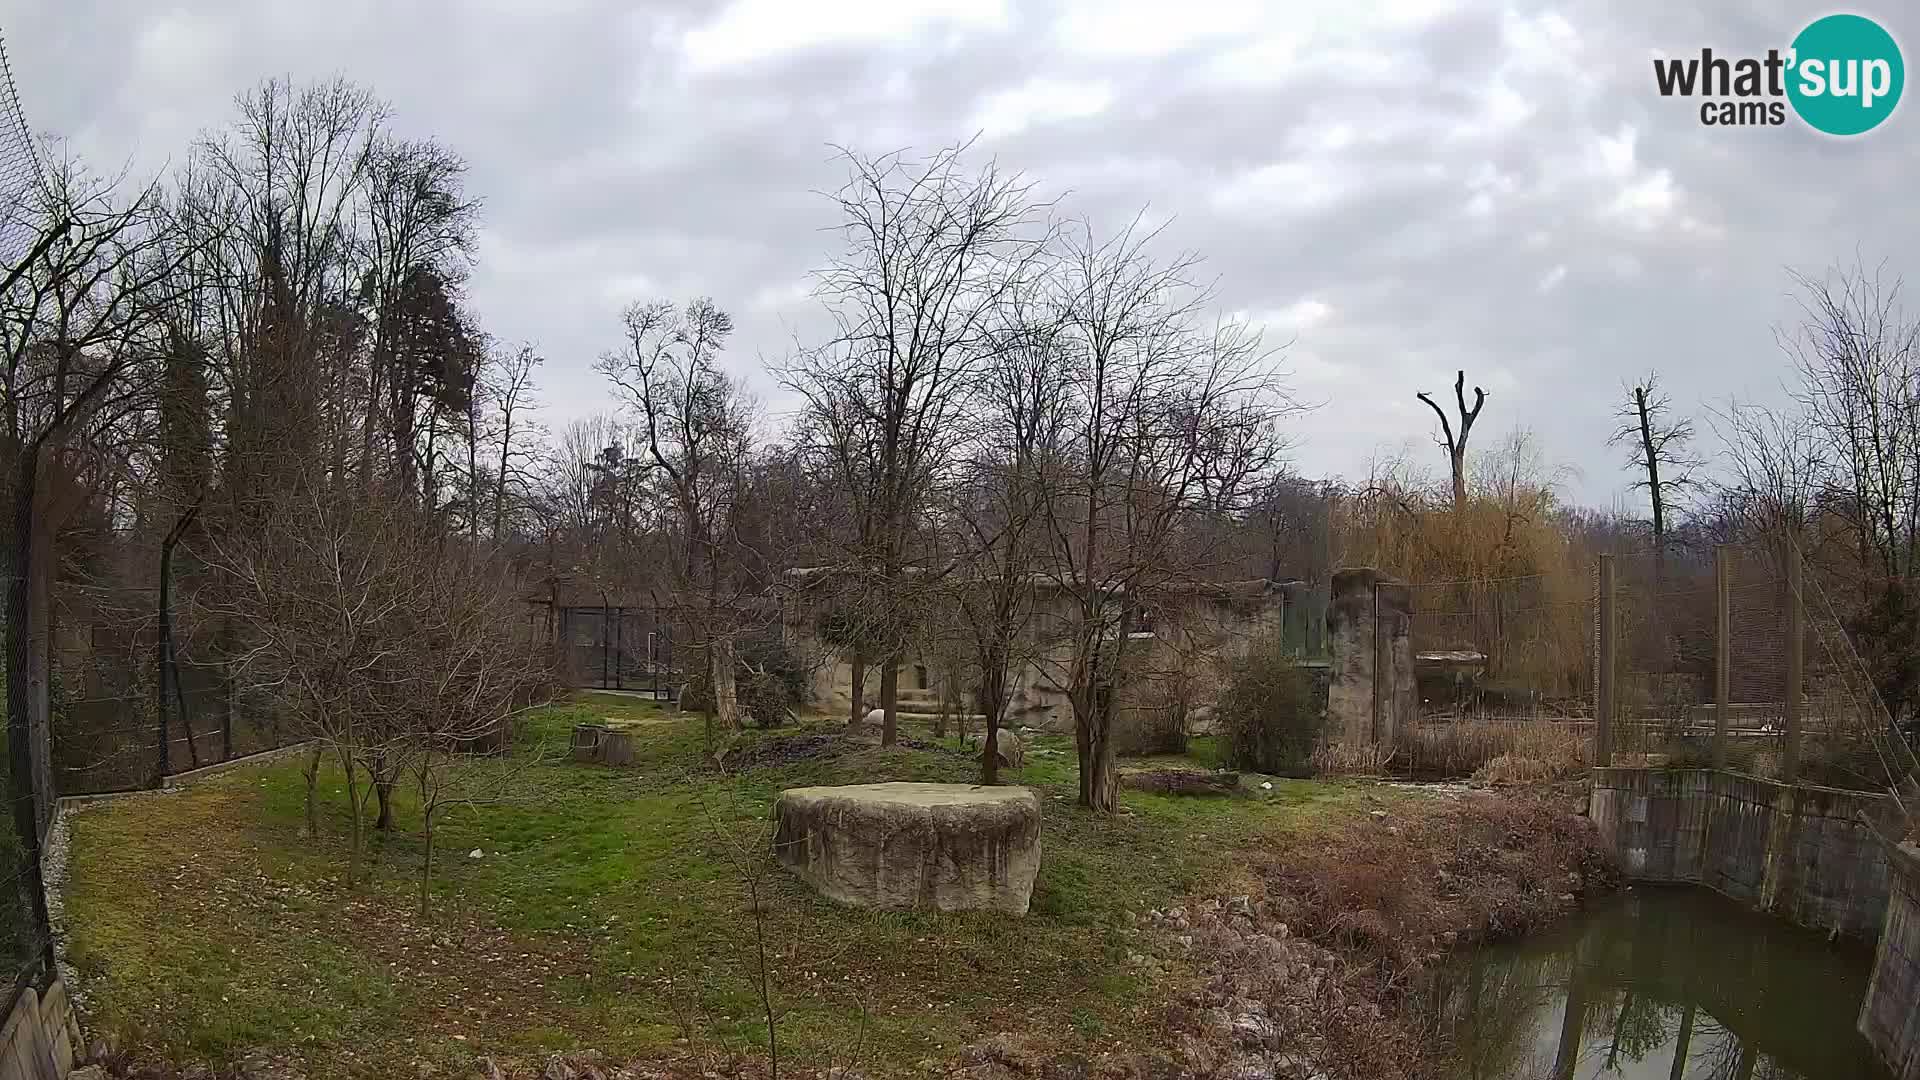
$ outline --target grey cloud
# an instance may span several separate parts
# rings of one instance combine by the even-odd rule
[[[1649,61],[1655,51],[1760,50],[1784,41],[1825,6],[1463,0],[1405,21],[1349,3],[1277,6],[1255,25],[1115,55],[1060,36],[1059,5],[1013,3],[997,23],[945,12],[887,35],[770,52],[736,64],[691,67],[679,44],[726,10],[721,4],[510,3],[397,5],[205,2],[167,11],[96,0],[0,0],[0,18],[30,115],[39,127],[70,133],[93,159],[157,169],[199,129],[223,121],[232,94],[268,74],[352,76],[393,100],[402,130],[435,135],[467,157],[488,217],[472,297],[488,327],[507,338],[537,340],[549,356],[545,395],[557,419],[605,408],[606,396],[587,364],[615,338],[617,312],[635,290],[711,294],[738,313],[735,366],[749,372],[819,328],[820,316],[795,290],[832,248],[830,208],[812,192],[838,182],[831,142],[874,151],[964,140],[995,96],[1032,87],[1086,90],[1078,117],[1061,100],[977,148],[1071,198],[1066,208],[1112,227],[1149,205],[1169,248],[1202,252],[1224,311],[1321,314],[1304,325],[1272,325],[1272,340],[1289,340],[1300,392],[1329,406],[1298,421],[1298,465],[1309,473],[1358,473],[1377,446],[1424,445],[1430,420],[1412,392],[1446,386],[1459,365],[1493,392],[1483,431],[1521,423],[1538,430],[1551,456],[1582,468],[1574,496],[1607,503],[1626,480],[1603,441],[1620,380],[1657,366],[1685,407],[1737,394],[1777,395],[1782,369],[1771,326],[1793,315],[1784,269],[1902,253],[1920,241],[1920,213],[1905,196],[1920,153],[1913,102],[1882,133],[1845,143],[1795,128],[1716,131],[1701,127],[1689,104],[1656,96]],[[1893,18],[1894,33],[1920,43],[1920,22]],[[756,386],[779,408],[774,382],[756,373]]]

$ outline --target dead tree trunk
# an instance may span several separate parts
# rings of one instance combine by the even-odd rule
[[[1416,393],[1417,398],[1429,405],[1439,419],[1442,426],[1441,445],[1448,454],[1452,484],[1453,505],[1456,510],[1464,506],[1467,497],[1466,474],[1466,454],[1470,430],[1480,413],[1486,396],[1482,388],[1475,386],[1475,401],[1471,408],[1467,406],[1464,395],[1464,370],[1459,370],[1454,388],[1459,419],[1459,429],[1457,435],[1445,411],[1425,392]]]

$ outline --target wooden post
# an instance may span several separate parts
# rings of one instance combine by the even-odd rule
[[[1786,632],[1785,742],[1782,758],[1782,780],[1789,784],[1797,782],[1801,763],[1804,621],[1804,608],[1802,590],[1802,559],[1796,539],[1791,532],[1787,536],[1785,554],[1787,591]]]
[[[1715,720],[1712,747],[1712,761],[1716,769],[1726,769],[1731,689],[1731,614],[1730,603],[1731,549],[1725,544],[1715,546],[1716,633],[1715,688]]]
[[[1595,767],[1608,767],[1611,763],[1613,743],[1612,726],[1616,709],[1615,673],[1618,638],[1617,616],[1615,604],[1615,570],[1614,556],[1602,553],[1599,557],[1599,582],[1598,615],[1600,622],[1596,676],[1596,704]]]

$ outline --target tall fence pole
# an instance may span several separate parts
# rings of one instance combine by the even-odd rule
[[[1785,742],[1782,759],[1782,779],[1789,784],[1797,782],[1800,774],[1802,730],[1802,703],[1804,668],[1804,611],[1802,581],[1803,567],[1800,548],[1790,531],[1786,539],[1786,581],[1787,585],[1786,632]]]
[[[1615,606],[1615,571],[1614,556],[1602,553],[1599,558],[1598,616],[1600,625],[1598,641],[1598,661],[1596,671],[1595,766],[1604,768],[1611,764],[1613,744],[1612,725],[1616,707],[1615,673],[1617,646],[1617,620]]]
[[[1716,657],[1715,662],[1715,721],[1712,748],[1712,761],[1716,769],[1726,769],[1731,695],[1731,606],[1730,602],[1731,550],[1727,544],[1715,546]]]

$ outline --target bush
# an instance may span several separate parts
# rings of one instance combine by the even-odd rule
[[[735,675],[737,699],[742,712],[754,726],[764,729],[783,725],[789,717],[812,700],[811,683],[812,669],[803,656],[780,638],[754,638],[739,642],[736,651]],[[681,693],[679,703],[682,710],[704,712],[711,708],[710,680],[704,670],[691,674]]]
[[[1316,703],[1311,675],[1276,647],[1260,647],[1231,665],[1216,710],[1217,727],[1227,743],[1229,763],[1240,769],[1280,775],[1305,775],[1311,772],[1311,759],[1320,739],[1324,719]]]

